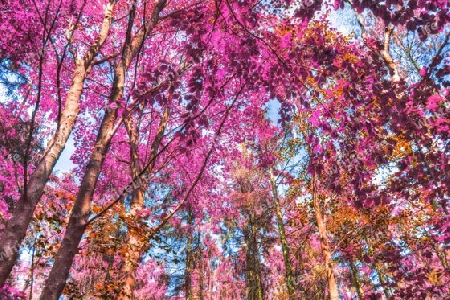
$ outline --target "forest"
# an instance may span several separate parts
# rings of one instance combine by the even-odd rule
[[[116,299],[123,300],[257,300],[450,299],[450,2],[441,0],[0,0],[0,300]]]

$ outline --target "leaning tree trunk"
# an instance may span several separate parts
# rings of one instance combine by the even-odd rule
[[[106,111],[92,152],[78,193],[60,249],[58,251],[55,261],[40,298],[42,300],[54,300],[58,299],[62,292],[81,239],[86,228],[91,211],[91,203],[97,181],[108,149],[114,132],[115,124],[117,117],[117,109],[112,109]],[[152,13],[151,18],[146,27],[131,40],[131,31],[134,21],[134,15],[135,5],[132,6],[129,20],[126,40],[123,49],[121,62],[114,68],[114,80],[110,98],[110,103],[118,103],[122,97],[126,73],[133,59],[140,50],[145,39],[159,21],[159,14],[166,4],[166,0],[160,0],[155,6]]]
[[[77,116],[79,112],[79,103],[88,71],[92,66],[93,61],[106,39],[108,35],[112,19],[112,11],[116,1],[111,1],[107,6],[100,31],[95,41],[82,59],[76,59],[76,64],[71,84],[66,97],[64,108],[61,113],[61,117],[55,133],[46,150],[42,159],[31,176],[25,190],[5,228],[0,241],[0,252],[6,255],[0,265],[0,287],[4,285],[18,257],[18,250],[22,241],[25,237],[28,226],[32,218],[34,211],[44,192],[45,186],[57,162],[74,127]]]
[[[110,142],[117,114],[116,110],[111,110],[106,113],[99,131],[93,152],[91,153],[89,162],[86,169],[77,198],[70,217],[63,240],[48,278],[41,296],[41,300],[54,299],[58,299],[62,292],[72,264],[74,257],[77,252],[78,246],[85,231],[91,211],[91,202],[100,171]]]
[[[330,295],[330,300],[338,300],[339,296],[338,289],[333,268],[332,258],[331,251],[329,245],[326,226],[321,210],[320,202],[318,194],[316,192],[314,178],[311,181],[312,189],[312,193],[314,209],[316,220],[319,232],[319,236],[321,244],[322,253],[325,263],[325,267]]]

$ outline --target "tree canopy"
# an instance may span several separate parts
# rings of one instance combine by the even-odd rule
[[[387,1],[253,0],[92,0],[0,0],[0,299],[251,299],[446,299],[450,293],[450,177],[450,6],[448,1],[432,0]]]

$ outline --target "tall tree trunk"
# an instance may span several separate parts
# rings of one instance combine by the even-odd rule
[[[203,296],[204,290],[204,282],[203,265],[203,258],[200,258],[200,264],[199,281],[199,300],[204,300],[204,294]]]
[[[218,130],[216,132],[213,145],[209,150],[204,160],[199,172],[184,197],[174,209],[162,220],[160,224],[155,227],[151,228],[152,235],[158,231],[182,206],[187,200],[198,183],[205,169],[209,159],[214,149],[214,144],[218,141],[218,137],[221,135],[221,131],[228,117],[230,112],[236,101],[239,94],[238,94],[232,104],[228,107],[226,111],[223,119],[219,126]],[[152,145],[152,151],[156,156],[160,142],[161,142],[168,118],[169,110],[167,106],[162,119],[160,122],[160,125],[158,134]],[[155,161],[153,158],[145,171],[149,173],[153,169]],[[148,245],[144,245],[140,250],[142,254],[148,249]],[[135,264],[134,269],[132,274],[134,274],[136,268]]]
[[[198,236],[198,240],[197,243],[198,247],[198,251],[196,256],[199,266],[199,300],[204,300],[203,290],[204,290],[204,265],[204,261],[205,257],[202,256],[201,239],[201,235],[199,232]]]
[[[192,300],[192,277],[194,257],[193,258],[194,250],[193,243],[192,228],[190,228],[187,239],[188,237],[186,248],[186,257],[185,280],[185,294],[186,300]],[[193,224],[193,217],[191,209],[189,205],[188,212],[188,223],[191,227]]]
[[[373,247],[369,238],[365,236],[364,238],[368,246],[368,251],[369,257],[373,258],[375,260],[371,264],[373,268],[377,274],[381,285],[383,289],[383,293],[385,294],[386,298],[387,299],[391,298],[390,297],[388,289],[382,273],[374,256],[374,251]]]
[[[270,169],[270,178],[274,200],[277,218],[277,224],[282,250],[285,267],[285,278],[287,286],[288,293],[290,299],[294,299],[294,285],[292,275],[292,271],[290,261],[290,251],[285,232],[285,229],[283,221],[281,208],[279,203],[279,199],[277,186],[275,180],[272,169]]]
[[[192,300],[192,262],[193,264],[192,253],[193,249],[192,248],[192,238],[188,236],[188,239],[186,247],[186,265],[184,277],[185,277],[185,288],[184,286],[185,292],[185,296],[186,300]]]
[[[134,228],[129,228],[128,234],[126,239],[129,247],[129,254],[122,269],[121,274],[123,274],[124,278],[122,289],[118,299],[132,299],[135,283],[135,273],[141,256],[143,252],[143,245],[140,241],[139,234]],[[135,178],[140,174],[141,170],[139,158],[139,125],[136,124],[132,118],[126,118],[125,123],[130,138],[131,178]],[[146,170],[147,174],[151,174],[153,170],[160,145],[162,141],[169,117],[169,105],[167,105],[161,118],[157,134],[151,146],[150,163]],[[143,185],[133,191],[130,207],[130,211],[131,215],[135,215],[138,210],[143,208],[144,200],[144,196],[146,188],[145,182]]]
[[[353,261],[351,259],[349,260],[350,270],[352,282],[358,295],[359,300],[360,299],[364,299],[364,294],[361,285],[360,279],[358,275],[358,271]]]
[[[264,290],[261,271],[261,267],[260,258],[257,240],[257,230],[254,225],[252,228],[253,232],[252,236],[253,242],[252,240],[252,245],[253,263],[254,263],[257,287],[256,296],[257,294],[257,300],[263,300],[264,298]]]
[[[110,142],[115,121],[117,114],[116,110],[112,111],[106,113],[99,131],[93,152],[91,153],[89,162],[87,166],[75,204],[71,214],[61,246],[58,252],[53,266],[41,296],[41,300],[54,299],[58,299],[62,292],[67,277],[75,255],[77,253],[78,245],[86,228],[87,223],[91,212],[91,201],[105,155]]]
[[[311,181],[312,189],[312,193],[315,216],[318,227],[319,232],[319,236],[321,244],[322,253],[325,263],[325,267],[330,295],[330,300],[339,300],[339,295],[335,275],[333,270],[332,255],[330,250],[329,245],[326,226],[321,210],[319,195],[317,194],[314,180],[314,176]]]
[[[259,253],[258,245],[257,240],[257,229],[252,216],[250,213],[249,218],[249,223],[245,235],[244,233],[247,246],[246,256],[246,260],[248,299],[251,300],[264,300],[264,295],[261,272]]]
[[[440,261],[442,266],[445,268],[448,268],[447,254],[447,250],[444,248],[440,249],[439,247],[441,246],[437,245],[434,245],[434,249],[436,254]]]
[[[128,251],[128,255],[125,259],[125,263],[123,266],[121,273],[124,277],[121,292],[118,297],[118,299],[132,299],[135,285],[135,280],[134,271],[137,267],[139,262],[140,252],[142,246],[140,241],[139,232],[133,227],[128,227],[128,233],[126,239],[127,244],[129,248]],[[128,134],[129,134],[130,144],[131,177],[136,178],[141,171],[139,157],[139,124],[135,123],[132,117],[124,120]],[[145,188],[143,185],[133,191],[130,206],[130,215],[135,216],[138,210],[142,207],[144,202]]]
[[[40,298],[42,300],[57,300],[63,291],[73,260],[78,248],[79,243],[86,228],[91,211],[91,202],[95,188],[111,139],[114,134],[115,122],[117,118],[117,109],[106,110],[106,112],[99,130],[94,148],[90,156],[89,162],[86,168],[73,210],[60,248],[58,251],[55,261]],[[131,33],[134,21],[134,14],[135,6],[133,5],[130,12],[130,18],[128,24],[126,40],[122,52],[122,57],[121,62],[114,68],[114,79],[110,97],[110,103],[118,103],[122,97],[126,73],[130,65],[132,60],[140,50],[143,43],[146,37],[153,29],[159,21],[159,14],[166,4],[166,0],[160,0],[155,6],[152,13],[151,18],[146,27],[131,40]]]
[[[374,261],[373,266],[379,278],[380,284],[382,286],[384,294],[385,294],[386,298],[386,299],[390,299],[390,294],[385,281],[384,276],[380,269],[378,265],[379,264],[375,262]]]
[[[112,19],[112,11],[116,1],[111,1],[107,6],[100,31],[95,41],[82,59],[76,59],[76,65],[71,84],[66,97],[64,109],[61,113],[61,117],[55,133],[46,150],[42,159],[31,176],[25,190],[5,228],[0,241],[0,253],[8,254],[0,265],[0,287],[4,285],[18,257],[18,250],[24,238],[35,209],[43,194],[45,186],[56,164],[75,125],[76,119],[79,112],[79,101],[81,97],[87,72],[91,68],[93,61],[106,39],[108,35]]]

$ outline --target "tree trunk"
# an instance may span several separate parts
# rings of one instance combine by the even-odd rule
[[[440,261],[443,268],[448,268],[447,254],[447,250],[445,248],[439,249],[440,246],[439,245],[435,245],[434,248],[436,254]]]
[[[198,234],[198,243],[197,243],[199,248],[197,253],[199,254],[196,256],[199,263],[199,300],[204,300],[204,294],[203,296],[204,286],[204,273],[206,270],[205,271],[204,261],[206,258],[202,256],[201,240],[201,236],[202,235]]]
[[[78,193],[76,202],[71,214],[65,235],[51,271],[40,298],[42,300],[57,300],[62,292],[81,239],[86,227],[91,211],[91,202],[95,188],[111,139],[114,134],[115,122],[117,118],[117,109],[111,109],[106,111],[105,115],[98,133],[96,142],[92,152]],[[159,14],[166,4],[166,0],[160,0],[154,7],[150,20],[145,28],[133,38],[131,40],[131,33],[134,21],[134,14],[135,6],[133,5],[130,12],[130,18],[128,24],[126,39],[122,52],[122,58],[120,63],[114,68],[114,79],[110,97],[110,103],[119,103],[122,97],[126,73],[133,59],[140,50],[145,39],[159,21]]]
[[[379,268],[378,264],[374,256],[374,252],[373,247],[371,243],[371,241],[368,237],[364,237],[365,240],[368,246],[368,251],[369,257],[373,258],[374,259],[373,263],[371,263],[372,266],[375,270],[377,274],[381,285],[383,289],[383,293],[385,294],[387,300],[388,299],[390,298],[389,292],[384,279],[383,274]]]
[[[84,59],[76,59],[76,65],[71,84],[67,94],[64,108],[61,114],[61,118],[56,131],[46,150],[42,159],[31,176],[24,193],[18,203],[11,217],[8,221],[0,241],[0,253],[7,254],[5,258],[0,265],[0,287],[4,285],[18,257],[18,250],[22,241],[25,237],[28,226],[32,218],[34,211],[44,192],[45,186],[57,162],[74,127],[77,116],[79,112],[79,102],[82,93],[87,72],[90,68],[94,59],[97,55],[109,32],[112,19],[112,11],[114,7],[115,1],[112,1],[107,5],[101,29],[97,38],[83,58]]]
[[[132,228],[129,229],[127,240],[129,247],[129,254],[120,274],[124,274],[124,279],[121,293],[118,297],[119,300],[132,299],[135,283],[135,273],[141,256],[143,251],[143,246],[139,238],[139,233]],[[139,126],[130,118],[125,120],[125,124],[130,138],[130,146],[131,172],[132,178],[136,178],[140,174],[141,170],[139,158]],[[152,171],[155,164],[155,158],[158,153],[159,147],[162,141],[169,117],[169,107],[167,104],[160,122],[158,132],[152,144],[150,158],[150,162],[149,166],[146,170],[147,174],[151,174]],[[146,182],[143,185],[134,191],[132,197],[130,205],[130,211],[131,215],[135,215],[138,210],[143,208],[144,200],[144,195],[146,187]]]
[[[192,228],[190,228],[187,239],[188,237],[186,248],[186,262],[185,275],[184,273],[185,279],[185,296],[186,300],[192,300],[192,278],[193,266],[194,256],[193,258],[194,250],[193,243]],[[188,223],[191,227],[193,224],[193,217],[190,206],[188,209]]]
[[[141,245],[139,234],[134,227],[128,227],[128,234],[126,238],[127,244],[129,248],[128,255],[125,259],[125,263],[120,274],[123,274],[123,279],[121,292],[118,297],[118,299],[132,299],[135,285],[135,280],[134,271],[137,267],[139,261]],[[136,178],[141,171],[139,156],[139,120],[135,121],[131,116],[124,120],[130,141],[130,160],[131,164],[130,168],[131,174],[131,178]],[[145,187],[141,186],[133,191],[130,207],[130,215],[135,216],[137,211],[143,206],[144,200]]]
[[[78,246],[85,231],[91,212],[91,202],[100,171],[112,136],[112,132],[117,115],[117,110],[111,110],[106,113],[99,131],[93,152],[91,153],[89,162],[87,166],[75,204],[71,214],[61,246],[56,256],[55,261],[40,298],[42,300],[58,299],[64,288],[67,277],[74,258],[78,250]]]
[[[390,294],[386,285],[386,282],[383,276],[383,274],[380,269],[377,263],[375,262],[374,261],[373,266],[379,278],[380,284],[382,286],[384,294],[385,294],[386,298],[386,299],[390,299]]]
[[[245,235],[244,233],[247,246],[246,253],[246,261],[248,298],[250,300],[264,300],[264,294],[262,281],[260,264],[259,251],[257,241],[257,229],[252,216],[249,214],[249,222]]]
[[[350,258],[349,263],[350,267],[351,275],[352,282],[358,295],[359,300],[360,299],[364,299],[364,294],[362,289],[360,280],[358,274],[358,272],[352,260]]]
[[[290,250],[288,245],[283,221],[281,208],[279,202],[278,192],[275,180],[272,169],[270,169],[270,178],[274,200],[277,218],[277,224],[279,233],[283,256],[285,267],[285,272],[287,288],[290,299],[294,299],[294,285],[292,277],[292,271],[290,263]]]
[[[325,262],[325,267],[330,295],[330,300],[339,300],[339,295],[332,262],[332,255],[329,246],[326,225],[324,221],[321,209],[319,197],[316,191],[315,187],[314,176],[311,182],[312,190],[313,202],[316,220],[318,227],[323,257]]]

